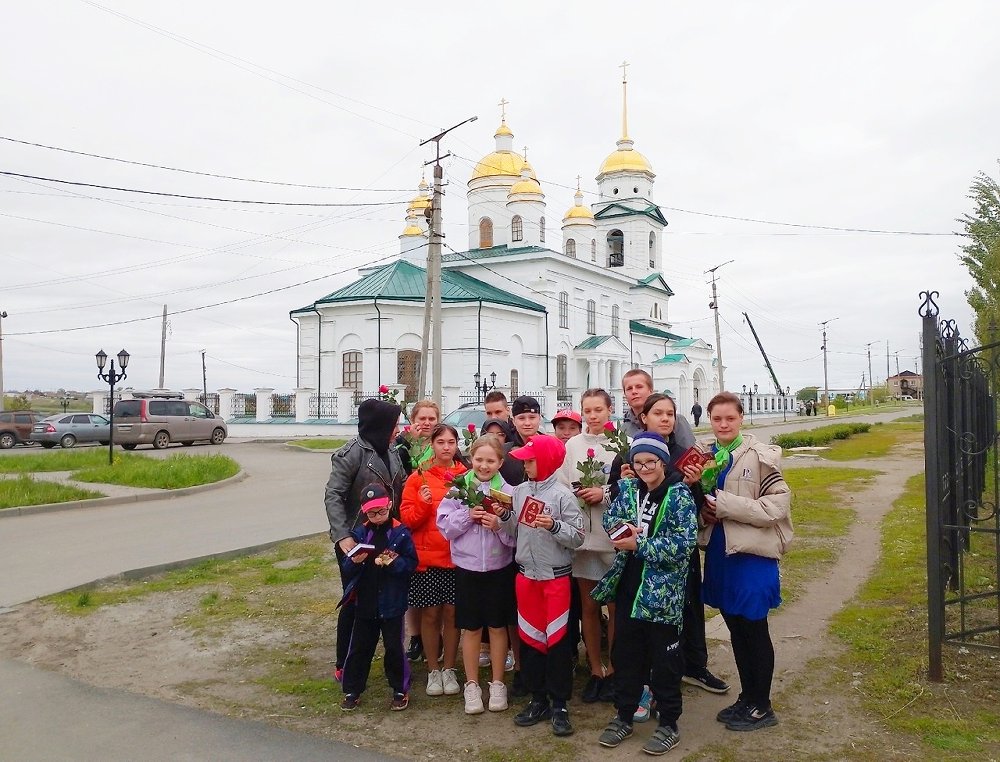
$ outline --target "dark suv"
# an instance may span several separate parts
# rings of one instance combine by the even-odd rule
[[[39,414],[31,411],[9,411],[0,413],[0,449],[10,449],[16,444],[31,444],[31,433],[33,425],[44,417]]]

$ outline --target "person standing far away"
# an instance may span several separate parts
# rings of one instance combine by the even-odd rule
[[[691,412],[692,417],[694,422],[694,427],[700,426],[700,419],[702,415],[703,410],[699,402],[695,401],[692,407]]]
[[[640,369],[631,369],[623,375],[622,384],[625,401],[628,407],[623,418],[622,426],[626,434],[631,438],[644,431],[640,416],[646,400],[653,391],[653,381],[649,373]],[[696,440],[691,426],[687,419],[679,413],[676,417],[674,434],[676,445],[684,450],[694,446]]]
[[[732,731],[753,731],[778,724],[770,699],[774,665],[774,650],[768,627],[768,611],[781,605],[779,561],[794,537],[790,516],[791,492],[780,471],[781,447],[760,442],[751,434],[742,434],[743,406],[738,396],[725,392],[714,396],[707,407],[716,442],[713,446],[714,461],[707,464],[700,482],[705,495],[701,508],[701,525],[697,544],[706,548],[703,590],[704,603],[719,609],[729,630],[733,652],[742,687],[737,701],[719,712],[716,719]]]
[[[520,396],[512,402],[511,411],[514,427],[514,438],[505,443],[505,458],[500,472],[505,481],[513,486],[523,483],[526,479],[522,461],[509,457],[510,451],[523,446],[537,434],[541,423],[541,406],[536,398],[528,396]]]
[[[505,421],[509,421],[511,417],[507,399],[503,392],[494,390],[487,394],[484,401],[484,406],[487,420],[497,419]]]
[[[391,445],[397,433],[401,407],[386,400],[367,399],[358,407],[358,436],[346,443],[331,456],[331,472],[325,491],[325,507],[330,527],[329,536],[334,543],[338,561],[357,544],[350,532],[362,522],[361,493],[374,481],[384,488],[391,501],[391,515],[397,518],[405,475],[397,449]],[[335,671],[336,679],[341,680],[353,628],[356,610],[353,604],[342,605],[338,614]]]

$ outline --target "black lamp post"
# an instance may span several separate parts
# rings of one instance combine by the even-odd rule
[[[743,393],[749,396],[750,418],[750,424],[753,425],[753,413],[754,407],[753,402],[753,398],[758,392],[758,385],[754,382],[752,389],[748,389],[747,385],[743,385]]]
[[[478,370],[474,375],[474,387],[477,392],[477,396],[480,402],[488,392],[495,388],[496,377],[496,373],[492,372],[489,377],[489,381],[482,377]]]
[[[783,422],[787,422],[787,410],[790,392],[790,387],[786,386],[785,397],[782,403],[783,418]]]
[[[102,349],[95,356],[99,371],[97,376],[110,385],[109,445],[109,464],[113,465],[114,429],[114,392],[115,384],[127,377],[125,370],[128,364],[130,356],[123,348],[117,355],[119,363],[119,373],[115,369],[114,358],[111,359],[109,371],[105,373],[103,372],[108,359],[107,355]]]

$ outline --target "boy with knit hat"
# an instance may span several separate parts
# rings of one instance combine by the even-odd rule
[[[602,520],[617,552],[613,566],[591,593],[596,601],[615,604],[615,639],[611,655],[614,670],[616,714],[598,739],[601,746],[616,747],[633,734],[633,719],[647,680],[660,712],[659,725],[642,748],[651,755],[665,754],[680,742],[677,722],[682,710],[681,680],[685,667],[680,642],[689,558],[696,541],[697,521],[694,500],[682,474],[670,467],[670,450],[659,434],[643,432],[636,436],[629,451],[629,462],[637,478],[622,479],[619,493]]]
[[[339,605],[353,605],[355,612],[342,678],[344,695],[341,707],[345,712],[356,708],[365,689],[380,635],[384,651],[384,673],[393,693],[390,708],[397,712],[407,708],[410,683],[409,663],[403,652],[403,617],[406,611],[410,579],[417,564],[417,555],[409,529],[390,515],[392,507],[388,493],[379,483],[368,484],[361,494],[361,513],[365,520],[349,534],[355,543],[351,551],[340,558],[341,575],[345,586],[344,595]]]
[[[557,438],[545,435],[535,435],[526,444],[511,451],[509,456],[523,463],[527,481],[514,487],[512,506],[501,518],[503,531],[516,538],[516,595],[521,654],[522,677],[532,697],[530,702],[514,719],[515,724],[524,728],[550,718],[554,735],[565,736],[573,733],[567,706],[572,690],[573,665],[567,629],[570,604],[570,579],[573,551],[583,543],[583,516],[576,498],[570,490],[559,482],[556,473],[565,456],[565,447]]]

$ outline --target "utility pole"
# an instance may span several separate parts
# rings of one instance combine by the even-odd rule
[[[824,382],[824,408],[827,415],[829,415],[829,395],[828,372],[827,343],[827,332],[826,327],[829,322],[832,322],[839,318],[833,318],[821,322],[820,325],[823,326],[823,342],[821,348],[823,352]]]
[[[202,349],[201,353],[203,377],[203,397],[202,401],[206,406],[208,405],[207,392],[207,382],[206,359],[206,350]]]
[[[900,373],[899,362],[899,350],[894,353],[896,369],[896,374],[898,377]]]
[[[158,388],[162,389],[165,388],[165,349],[167,333],[167,305],[164,305],[163,308],[161,330],[161,344],[159,372],[159,383]]]
[[[424,165],[434,164],[433,177],[434,177],[430,224],[430,238],[428,250],[427,281],[421,363],[421,384],[423,392],[427,390],[426,373],[429,342],[431,347],[432,383],[431,399],[440,406],[442,402],[442,324],[441,279],[441,249],[444,236],[442,226],[442,190],[443,170],[440,161],[452,154],[440,155],[440,142],[445,135],[463,125],[477,120],[478,116],[473,116],[421,142],[420,146],[435,142],[435,158]]]
[[[719,382],[719,391],[725,391],[726,389],[724,378],[724,367],[721,344],[721,336],[719,320],[717,288],[716,283],[716,271],[722,267],[736,260],[730,260],[705,271],[705,274],[712,273],[712,300],[709,306],[713,310],[714,315],[716,342],[716,350],[718,366]]]
[[[890,372],[890,355],[889,342],[890,341],[886,340],[886,378],[887,394],[888,392]]]
[[[6,311],[0,311],[0,412],[4,411],[4,393],[3,370],[3,347],[2,324],[2,320],[8,317]]]
[[[868,404],[873,406],[872,389],[873,385],[872,376],[871,351],[871,347],[874,343],[878,343],[877,341],[867,342],[866,346],[868,357]]]

